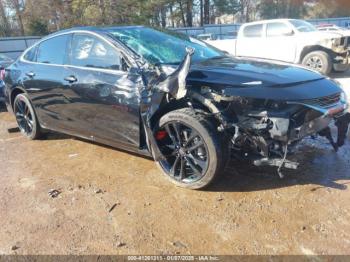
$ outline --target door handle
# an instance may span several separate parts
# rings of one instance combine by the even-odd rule
[[[35,75],[35,73],[31,71],[32,72],[27,72],[26,75],[31,78],[33,78]]]
[[[64,78],[64,80],[70,83],[72,83],[77,82],[77,78],[75,76],[71,75],[72,76],[68,76]]]

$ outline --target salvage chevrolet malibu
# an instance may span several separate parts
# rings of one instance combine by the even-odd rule
[[[276,64],[259,60],[245,60],[232,57],[196,39],[171,32],[164,32],[149,28],[133,26],[134,27],[77,28],[59,32],[46,37],[24,52],[22,56],[5,71],[5,98],[8,110],[13,112],[22,133],[30,139],[37,139],[46,130],[54,130],[141,154],[152,156],[167,177],[178,186],[194,189],[204,188],[221,174],[230,156],[246,159],[259,166],[264,165],[275,166],[281,177],[283,168],[297,168],[298,163],[287,160],[288,153],[295,144],[307,136],[316,135],[327,136],[335,149],[343,145],[350,120],[345,94],[338,84],[313,71],[285,64]],[[338,129],[338,140],[333,142],[329,126],[334,121]]]

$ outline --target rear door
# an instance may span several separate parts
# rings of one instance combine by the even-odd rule
[[[66,50],[69,37],[68,33],[63,35],[55,36],[40,43],[36,48],[36,54],[35,58],[32,57],[27,59],[33,61],[26,61],[26,55],[24,58],[25,70],[24,85],[31,98],[41,125],[54,129],[61,129],[64,124],[60,119],[60,110],[63,104],[68,103],[64,98],[64,83],[62,79],[64,69],[63,65],[66,60]]]
[[[125,68],[121,54],[117,48],[99,36],[88,33],[77,33],[73,35],[70,51],[70,61],[66,68],[64,78],[66,82],[65,89],[70,90],[69,95],[69,99],[71,102],[69,106],[70,117],[76,121],[72,122],[74,129],[79,129],[88,134],[92,139],[97,138],[104,140],[110,140],[118,142],[130,147],[139,147],[139,96],[138,87],[141,83],[141,78],[138,74],[131,73]]]

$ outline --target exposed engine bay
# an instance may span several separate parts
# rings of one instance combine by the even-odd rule
[[[346,101],[342,101],[341,94],[337,94],[310,101],[286,101],[280,102],[271,100],[255,99],[249,99],[241,97],[226,97],[213,93],[211,89],[202,88],[202,96],[210,100],[213,106],[217,107],[219,118],[222,124],[218,127],[220,131],[228,133],[231,140],[231,145],[232,151],[235,157],[252,160],[253,164],[259,166],[268,165],[273,166],[277,166],[280,177],[284,177],[281,171],[281,167],[296,169],[299,163],[286,160],[287,155],[291,150],[299,141],[308,136],[325,136],[330,142],[336,151],[343,145],[350,120],[350,114],[345,112],[347,108]],[[335,142],[331,134],[330,124],[334,121],[338,129],[338,138]],[[196,93],[193,97],[199,97]]]
[[[155,160],[161,159],[162,155],[157,146],[151,127],[151,120],[154,114],[166,105],[175,101],[182,101],[195,111],[198,104],[208,112],[208,117],[215,117],[218,131],[227,137],[230,142],[229,146],[234,157],[251,160],[255,166],[276,166],[279,176],[283,177],[282,168],[298,169],[299,162],[288,161],[287,157],[295,145],[304,138],[310,136],[325,136],[329,141],[336,152],[344,143],[350,121],[350,115],[345,94],[340,92],[316,98],[296,99],[291,94],[290,98],[276,99],[274,94],[281,91],[276,89],[275,93],[271,93],[270,98],[264,97],[260,94],[255,97],[247,92],[247,96],[233,95],[230,87],[218,89],[213,86],[194,84],[185,81],[190,69],[191,56],[195,50],[187,50],[187,54],[182,63],[175,71],[168,75],[161,72],[156,74],[146,76],[147,87],[143,89],[141,115],[145,127],[148,146]],[[333,139],[330,126],[333,122],[338,129],[337,140]]]

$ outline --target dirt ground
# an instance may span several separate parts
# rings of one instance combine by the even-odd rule
[[[13,116],[1,109],[0,117],[0,254],[234,254],[350,254],[350,135],[345,146],[335,153],[325,140],[315,141],[309,138],[300,147],[295,157],[301,161],[301,168],[297,171],[289,171],[286,178],[280,180],[274,169],[250,167],[242,163],[233,161],[217,183],[205,191],[194,191],[178,188],[169,183],[151,160],[63,135],[49,134],[46,140],[30,141],[22,137],[18,131],[9,133],[7,129],[17,127]],[[60,192],[57,197],[51,197],[48,192],[54,188]]]

